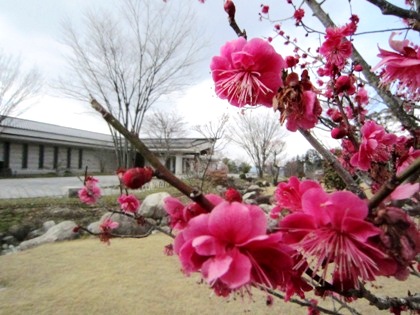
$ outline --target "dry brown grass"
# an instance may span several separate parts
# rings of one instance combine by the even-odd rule
[[[90,239],[44,245],[30,250],[11,255],[0,257],[0,315],[38,314],[194,314],[204,315],[211,314],[306,314],[306,309],[276,299],[273,307],[265,307],[265,293],[254,290],[253,301],[229,298],[228,300],[216,297],[206,285],[197,284],[199,277],[185,277],[179,270],[180,266],[176,256],[168,257],[163,254],[163,246],[171,241],[163,235],[157,234],[144,239],[128,240],[114,239],[109,247],[99,243],[98,239]],[[414,292],[417,284],[416,279],[411,281],[398,283],[399,287],[394,285],[387,294],[400,294],[402,289]],[[371,315],[380,312],[366,305],[360,312]]]

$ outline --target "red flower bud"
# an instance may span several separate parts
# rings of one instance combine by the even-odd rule
[[[336,139],[340,139],[344,137],[345,135],[346,137],[347,131],[345,129],[341,128],[334,128],[331,130],[331,134],[332,138]]]
[[[363,66],[359,64],[358,64],[354,66],[354,71],[355,71],[359,72],[363,70]]]
[[[225,193],[225,199],[229,202],[234,202],[234,201],[238,202],[242,202],[242,197],[241,195],[236,189],[232,188],[228,188]]]
[[[130,189],[137,189],[143,186],[145,183],[150,182],[153,176],[153,170],[149,167],[139,168],[141,167],[137,167],[135,168],[131,168],[126,171],[122,177],[122,181],[125,186]]]
[[[224,2],[224,9],[225,11],[228,15],[230,19],[234,19],[235,17],[236,9],[234,4],[233,1],[229,0],[226,0],[225,4]]]
[[[267,5],[262,5],[262,9],[261,10],[262,14],[268,14],[269,10],[269,6]]]

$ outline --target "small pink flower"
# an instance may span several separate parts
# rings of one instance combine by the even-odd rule
[[[388,134],[383,127],[372,121],[367,121],[361,129],[362,140],[358,152],[353,155],[350,162],[353,166],[358,167],[362,170],[367,171],[370,167],[372,162],[384,162],[388,161],[391,155],[392,147],[397,141],[397,137],[393,134]]]
[[[248,41],[242,37],[226,43],[221,49],[221,55],[213,57],[210,67],[211,69],[217,95],[222,99],[227,99],[230,104],[239,107],[246,105],[263,105],[268,107],[272,107],[272,100],[279,87],[283,85],[281,77],[282,70],[286,67],[286,62],[282,58],[267,41],[261,39],[255,38]]]
[[[336,81],[334,87],[337,93],[341,93],[346,92],[347,95],[351,95],[355,93],[356,92],[355,79],[353,76],[341,75]]]
[[[367,105],[369,101],[367,90],[362,87],[360,87],[357,92],[355,98],[355,99],[359,106],[363,105]]]
[[[97,185],[98,180],[90,176],[85,179],[85,186],[81,189],[78,192],[79,199],[84,203],[91,205],[96,203],[97,201],[101,196],[101,191],[99,187]]]
[[[314,188],[318,188],[322,187],[316,182],[311,180],[306,180],[301,182],[296,176],[290,177],[288,182],[279,183],[275,191],[274,195],[277,202],[276,206],[270,214],[272,218],[277,218],[281,210],[286,209],[292,212],[302,211],[302,203],[301,199],[303,194],[308,190]]]
[[[382,59],[376,66],[372,68],[372,72],[382,67],[383,71],[381,77],[382,81],[385,85],[389,85],[396,81],[397,81],[401,84],[398,88],[401,93],[406,92],[407,98],[416,101],[420,100],[420,47],[413,47],[408,40],[399,41],[392,38],[397,34],[393,32],[390,37],[389,42],[390,47],[396,52],[384,50],[379,48],[380,53],[377,55]]]
[[[279,233],[266,235],[267,225],[266,218],[263,210],[256,206],[242,204],[237,202],[222,201],[209,213],[200,215],[190,220],[186,228],[176,236],[174,250],[179,256],[184,271],[188,274],[192,272],[201,272],[204,278],[213,288],[216,294],[226,296],[232,291],[251,285],[253,282],[262,284],[271,288],[284,287],[291,279],[293,263],[293,251],[281,242]]]
[[[305,192],[302,197],[302,212],[295,212],[285,217],[279,224],[280,228],[284,231],[283,240],[294,247],[309,262],[315,273],[323,269],[322,277],[325,278],[329,274],[328,267],[333,268],[334,280],[347,288],[350,282],[352,288],[358,288],[359,280],[374,280],[375,275],[392,275],[395,271],[396,265],[368,239],[380,234],[381,230],[365,220],[368,214],[368,208],[365,202],[351,192],[343,191],[327,194],[319,187]]]
[[[135,213],[138,209],[140,205],[140,203],[136,196],[135,196],[131,194],[127,195],[122,195],[118,198],[118,202],[119,202],[121,208],[124,212]]]
[[[172,197],[168,197],[164,199],[164,209],[168,214],[170,218],[170,222],[169,223],[171,228],[181,230],[185,228],[190,220],[195,217],[207,212],[196,203],[192,203],[185,205],[180,201],[176,198]],[[205,196],[212,204],[216,205],[223,201],[221,197],[213,194],[209,194]]]
[[[287,119],[286,128],[290,131],[295,131],[300,128],[305,129],[309,129],[315,126],[322,111],[319,101],[312,85],[309,79],[308,70],[303,70],[300,81],[297,74],[293,72],[286,77],[285,83],[285,87],[278,92],[274,100],[273,107],[275,110],[279,110],[281,114],[280,121],[282,125]]]
[[[119,224],[118,222],[113,221],[109,218],[108,218],[104,220],[100,225],[101,230],[105,233],[109,232],[114,229],[118,228]]]
[[[295,19],[296,23],[297,24],[301,22],[305,14],[305,12],[302,8],[298,8],[300,9],[295,10],[294,15],[293,15]]]
[[[329,66],[335,67],[339,70],[343,69],[348,59],[351,55],[352,51],[352,46],[350,41],[346,40],[345,36],[345,28],[326,28],[326,39],[321,46],[319,50],[320,54],[325,57]]]
[[[420,150],[416,150],[412,147],[410,147],[407,152],[403,156],[398,159],[397,164],[397,174],[401,174],[407,167],[417,159],[420,158]]]

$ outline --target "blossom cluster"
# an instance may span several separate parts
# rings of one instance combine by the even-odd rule
[[[206,196],[214,205],[214,210],[207,212],[195,203],[185,205],[175,198],[169,196],[165,201],[165,208],[170,218],[170,225],[177,232],[174,244],[174,252],[178,255],[185,273],[199,272],[218,295],[226,296],[235,291],[245,292],[252,286],[260,285],[273,289],[283,290],[288,300],[294,293],[302,297],[305,291],[311,290],[310,279],[303,274],[310,270],[310,275],[321,274],[324,280],[329,280],[339,290],[358,288],[361,281],[372,281],[378,276],[394,276],[400,280],[414,262],[414,256],[420,252],[420,232],[415,230],[415,223],[407,216],[399,214],[392,215],[396,210],[383,210],[374,220],[370,218],[366,202],[350,191],[325,192],[319,183],[309,180],[301,181],[295,177],[291,177],[288,182],[280,183],[275,191],[276,205],[269,215],[278,221],[277,228],[268,230],[267,215],[260,207],[232,200],[231,196],[237,197],[239,193],[230,187],[224,199],[215,195]],[[397,221],[411,227],[405,234],[407,247],[405,249],[404,260],[393,254],[396,250],[390,246],[389,235],[390,229],[396,226]],[[405,199],[414,193],[418,186],[404,194]]]

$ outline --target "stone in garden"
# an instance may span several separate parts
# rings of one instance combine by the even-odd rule
[[[108,212],[103,215],[97,224],[93,223],[89,225],[88,229],[93,232],[98,233],[103,232],[100,228],[100,224],[108,218],[115,222],[118,222],[119,225],[118,228],[112,230],[112,233],[118,235],[143,235],[149,232],[151,226],[146,223],[142,224],[138,224],[138,222],[134,219],[125,215],[121,214]],[[90,227],[94,229],[90,229]]]
[[[47,232],[40,236],[23,242],[19,245],[19,249],[23,250],[47,243],[50,243],[60,241],[69,240],[77,238],[79,234],[74,232],[74,228],[78,226],[72,221],[64,221],[50,228]]]
[[[167,214],[163,207],[164,205],[164,200],[165,198],[170,196],[171,195],[166,192],[158,192],[160,193],[156,193],[148,195],[143,201],[138,211],[138,215],[139,214],[146,218],[152,218],[158,220],[160,220],[167,216]]]
[[[56,225],[56,223],[52,220],[50,220],[43,223],[43,228],[45,232],[49,230],[52,227]]]

